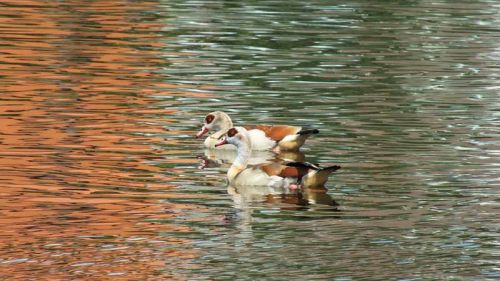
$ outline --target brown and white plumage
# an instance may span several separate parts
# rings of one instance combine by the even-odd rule
[[[298,184],[303,187],[316,187],[323,186],[331,173],[339,169],[341,167],[336,165],[323,168],[313,164],[305,162],[290,162],[285,164],[278,162],[260,165],[250,166],[248,162],[251,156],[252,144],[250,136],[247,130],[242,127],[235,127],[228,130],[227,134],[216,145],[232,144],[236,146],[237,150],[237,156],[227,173],[227,175],[230,185],[235,186],[254,186],[265,187],[272,190],[270,193],[286,193],[292,188],[296,188]]]
[[[249,125],[247,126],[243,126],[247,131],[252,143],[252,150],[265,150],[276,149],[281,151],[298,150],[310,135],[320,132],[316,129],[306,130],[299,126],[275,125]],[[206,138],[204,143],[207,148],[214,148],[219,138],[233,126],[232,119],[225,113],[220,111],[216,111],[208,114],[205,118],[203,127],[195,136],[200,137],[206,134],[210,131],[215,131],[211,135]]]

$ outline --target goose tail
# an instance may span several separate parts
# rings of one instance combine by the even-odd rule
[[[319,132],[319,130],[317,129],[304,129],[306,130],[302,130],[297,133],[299,135],[307,135],[318,134]]]
[[[331,174],[342,167],[338,165],[333,165],[325,167],[320,167],[319,165],[306,162],[290,162],[285,165],[289,166],[296,167],[304,171],[304,175],[301,179],[301,184],[305,187],[315,187],[324,186],[328,179]]]

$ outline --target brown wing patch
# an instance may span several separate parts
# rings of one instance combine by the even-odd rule
[[[292,177],[301,178],[307,173],[307,169],[306,169],[299,167],[289,167],[285,166],[285,167],[281,172],[279,175],[279,176],[284,177]]]
[[[275,141],[279,141],[286,137],[286,136],[291,135],[298,133],[301,129],[301,127],[282,125],[249,125],[251,126],[246,126],[244,127],[248,130],[257,129],[263,131],[267,137]]]
[[[271,163],[273,164],[264,165],[260,167],[264,172],[270,176],[291,177],[300,178],[304,176],[307,172],[308,169],[304,167],[293,167],[287,166],[277,163]]]
[[[272,164],[268,164],[260,166],[260,167],[267,175],[272,176],[276,176],[280,174],[282,169],[285,168],[284,166],[278,163],[270,163]]]

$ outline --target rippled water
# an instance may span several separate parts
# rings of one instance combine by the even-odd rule
[[[356,280],[491,279],[500,277],[498,258],[498,188],[500,184],[500,101],[500,5],[495,1],[111,1],[3,1],[0,5],[0,119],[0,271],[4,280],[111,280],[195,280],[199,279],[282,280]],[[206,112],[221,109],[231,114],[236,123],[295,124],[319,129],[321,133],[308,141],[303,151],[307,161],[341,164],[343,168],[330,178],[327,192],[311,192],[318,204],[305,204],[278,198],[243,202],[227,188],[225,176],[227,165],[198,169],[204,151],[199,140],[193,138]]]

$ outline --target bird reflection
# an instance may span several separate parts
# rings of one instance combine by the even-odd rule
[[[201,161],[201,165],[197,168],[202,169],[209,168],[226,167],[230,167],[232,163],[233,163],[237,156],[237,151],[234,149],[204,149],[204,155],[197,156]],[[250,165],[255,165],[263,163],[267,163],[274,160],[277,156],[274,152],[268,151],[252,151],[252,153],[248,160]]]
[[[301,207],[315,205],[321,205],[334,207],[338,206],[337,202],[327,193],[327,188],[323,186],[311,188],[307,187],[290,191],[292,190],[283,190],[279,191],[261,186],[239,186],[237,187],[229,185],[227,190],[230,195],[232,195],[235,206],[242,209],[247,208],[254,202],[261,202],[276,205],[281,205],[287,209],[300,209]],[[285,205],[297,206],[293,208],[289,206],[285,207]]]
[[[229,168],[236,158],[237,154],[237,150],[233,149],[205,149],[203,155],[199,155],[197,158],[201,160],[201,164],[198,169],[225,167]],[[252,151],[248,163],[250,165],[256,165],[260,164],[267,163],[278,160],[287,161],[300,162],[304,161],[305,157],[304,153],[300,151],[285,151],[278,153],[270,151]]]

